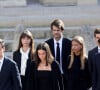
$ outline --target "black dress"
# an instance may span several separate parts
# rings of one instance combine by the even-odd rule
[[[32,61],[31,66],[29,72],[30,72],[28,78],[27,86],[26,90],[64,90],[63,87],[62,78],[59,66],[57,62],[55,61],[52,62],[51,67],[51,71],[47,71],[41,70],[43,71],[38,71],[37,68],[36,63],[35,65],[34,61]]]
[[[91,80],[88,68],[87,58],[86,57],[85,68],[86,69],[82,70],[80,69],[81,65],[80,56],[74,56],[74,61],[71,68],[69,70],[68,68],[67,74],[68,78],[67,76],[68,81],[67,86],[67,90],[88,90],[88,89],[91,85]],[[70,61],[70,56],[68,60],[68,62],[69,60],[68,65]]]
[[[51,71],[41,70],[37,70],[37,82],[38,88],[37,86],[38,90],[52,90],[51,81]]]

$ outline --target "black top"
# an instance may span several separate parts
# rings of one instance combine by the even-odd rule
[[[34,62],[33,60],[31,64],[30,71],[28,72],[30,72],[28,77],[27,88],[26,90],[63,90],[63,86],[61,73],[59,67],[58,63],[55,61],[52,62],[51,67],[51,71],[37,71],[37,67],[35,63]],[[40,89],[38,88],[41,87]]]
[[[52,83],[51,78],[51,71],[42,70],[44,71],[40,70],[37,70],[37,80],[38,90],[52,90],[51,81]]]
[[[28,59],[26,65],[26,67],[25,76],[21,76],[22,90],[27,90],[25,89],[26,87],[26,83],[28,78],[29,70],[31,62],[31,55],[29,51]],[[14,52],[13,53],[13,60],[17,63],[19,71],[20,73],[21,71],[21,56],[22,56],[20,52],[21,51],[16,51]]]
[[[82,71],[81,66],[80,56],[74,56],[74,61],[71,68],[69,70],[68,68],[67,74],[68,78],[67,76],[68,82],[68,86],[67,84],[68,88],[67,90],[88,90],[88,89],[91,85],[91,80],[88,68],[87,57],[85,61],[86,61],[85,64],[85,69],[83,69]],[[70,62],[70,56],[69,58],[68,62],[69,60],[68,65]]]

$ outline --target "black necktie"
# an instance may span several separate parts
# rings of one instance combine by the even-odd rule
[[[57,43],[56,52],[56,59],[60,64],[60,50],[59,43]]]

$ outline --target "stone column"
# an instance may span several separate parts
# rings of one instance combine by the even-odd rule
[[[0,7],[4,7],[15,6],[25,6],[26,4],[26,0],[0,0]]]
[[[77,3],[78,1],[78,5],[97,5],[98,1],[99,0],[78,0]]]
[[[77,4],[77,0],[39,0],[40,2],[41,3],[48,6],[48,5],[52,5],[50,6],[55,5],[76,5]]]

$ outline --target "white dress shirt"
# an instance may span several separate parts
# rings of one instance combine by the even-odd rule
[[[30,48],[25,52],[21,49],[23,48],[20,49],[21,55],[21,75],[24,76],[25,76],[25,74],[27,63],[29,53],[30,49]]]
[[[100,53],[100,46],[98,46],[98,53]]]
[[[4,54],[3,56],[0,60],[0,73],[1,71],[4,60]]]
[[[60,51],[60,69],[62,74],[63,74],[62,63],[62,45],[63,35],[62,35],[59,41],[56,41],[54,38],[54,47],[55,51],[54,49],[55,53],[55,58],[56,56],[56,54],[57,42],[59,43]]]

